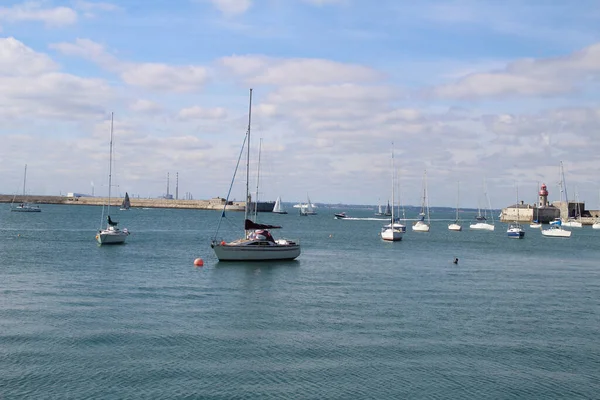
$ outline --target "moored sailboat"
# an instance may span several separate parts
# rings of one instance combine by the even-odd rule
[[[460,189],[460,182],[458,182],[457,185],[457,198],[456,215],[455,220],[453,223],[449,224],[448,229],[452,231],[460,231],[462,230],[462,226],[460,224],[459,209]]]
[[[395,176],[394,155],[393,148],[392,151],[392,204],[390,212],[391,219],[389,224],[385,225],[382,229],[380,234],[383,241],[400,241],[403,235],[406,230],[406,226],[397,222],[394,216],[395,200]]]
[[[126,227],[122,230],[118,228],[118,222],[112,220],[110,215],[111,199],[112,175],[113,136],[113,115],[111,112],[110,140],[109,163],[108,191],[107,214],[107,224],[105,228],[99,230],[95,237],[99,245],[108,244],[123,244],[130,233]],[[103,209],[103,216],[104,214],[104,207]]]
[[[418,232],[429,232],[430,228],[430,223],[429,206],[427,192],[427,173],[426,169],[424,173],[423,184],[423,194],[421,210],[419,214],[419,220],[412,225],[412,230]],[[425,217],[428,220],[425,223]]]
[[[25,201],[26,191],[27,166],[25,163],[24,175],[23,186],[23,201],[18,204],[14,206],[14,197],[13,200],[13,204],[11,204],[11,211],[16,212],[41,212],[41,208],[37,205],[33,205]]]
[[[520,239],[524,237],[525,233],[525,232],[521,225],[519,221],[519,208],[518,191],[518,187],[516,191],[517,195],[517,201],[515,205],[517,209],[517,216],[515,220],[509,224],[507,231],[507,235],[509,238],[513,238]]]
[[[211,247],[219,261],[255,261],[278,260],[292,260],[298,257],[302,251],[298,240],[291,240],[283,239],[275,240],[269,230],[281,228],[280,226],[265,224],[259,224],[249,219],[248,207],[245,207],[244,234],[242,238],[229,242],[222,240],[218,240],[217,237],[222,219],[224,218],[229,196],[228,194],[219,222],[216,233],[211,242]],[[242,153],[245,145],[247,147],[246,174],[246,198],[248,203],[250,199],[249,186],[250,144],[252,100],[252,89],[250,89],[250,94],[248,118],[248,126],[242,148]]]

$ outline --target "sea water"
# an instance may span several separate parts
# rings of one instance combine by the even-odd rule
[[[273,235],[301,240],[302,254],[296,261],[240,263],[217,261],[210,247],[220,212],[196,210],[150,209],[113,210],[113,218],[132,232],[125,245],[99,247],[93,239],[101,223],[101,207],[45,205],[41,214],[11,213],[8,206],[0,208],[0,399],[237,399],[443,399],[598,398],[600,391],[600,231],[589,228],[575,229],[570,239],[547,238],[527,226],[524,240],[508,239],[505,224],[497,223],[495,232],[469,231],[471,214],[463,213],[463,232],[451,232],[446,228],[454,212],[433,212],[430,233],[408,231],[401,242],[383,242],[378,235],[385,221],[374,220],[373,210],[319,209],[316,216],[258,214],[260,222],[282,225]],[[218,236],[230,241],[242,235],[243,213],[228,213]],[[336,220],[332,214],[342,211],[358,219]],[[193,267],[195,257],[205,260],[202,268]]]

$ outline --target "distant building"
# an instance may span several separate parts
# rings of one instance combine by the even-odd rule
[[[72,198],[87,197],[92,197],[91,195],[87,194],[77,193],[73,192],[69,192],[66,197]]]

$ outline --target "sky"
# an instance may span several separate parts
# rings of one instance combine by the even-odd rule
[[[107,195],[111,112],[114,116],[113,194],[152,197],[165,195],[169,175],[170,193],[174,195],[177,175],[179,197],[202,199],[227,196],[248,124],[249,88],[253,89],[251,136],[251,190],[262,200],[305,201],[308,195],[313,203],[375,204],[390,201],[394,186],[397,204],[420,205],[425,181],[431,206],[484,207],[486,192],[493,208],[507,207],[518,199],[530,203],[537,201],[538,184],[547,183],[551,201],[559,199],[559,165],[562,160],[569,198],[585,201],[588,209],[600,209],[600,4],[596,1],[524,1],[280,0],[131,0],[110,1],[58,0],[25,1],[0,0],[0,194],[22,193],[24,167],[27,163],[27,194],[56,195],[72,192]],[[239,169],[229,199],[244,199],[244,167]]]

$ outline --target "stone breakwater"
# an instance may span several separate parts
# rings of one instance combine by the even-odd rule
[[[225,203],[225,199],[219,198],[215,198],[208,200],[191,200],[155,199],[130,198],[130,203],[132,208],[170,208],[191,209],[214,210],[222,210]],[[107,204],[107,198],[97,197],[78,197],[56,196],[26,196],[0,195],[0,203],[9,203],[13,202],[13,197],[15,203],[27,202],[38,204],[53,204],[76,205],[92,205],[101,206]],[[245,202],[230,202],[227,206],[227,211],[244,211],[245,207]],[[111,198],[111,206],[121,206],[123,198]]]

